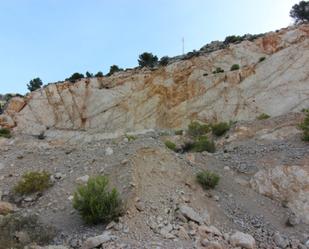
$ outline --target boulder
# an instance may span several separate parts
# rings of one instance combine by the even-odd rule
[[[203,224],[204,221],[202,216],[194,210],[194,209],[190,207],[185,205],[181,205],[179,208],[180,213],[189,220],[193,221],[199,224]]]
[[[79,177],[74,181],[78,184],[81,184],[82,185],[87,183],[89,179],[89,176],[88,175],[84,175],[84,176]]]
[[[83,244],[81,248],[84,249],[92,249],[97,247],[113,239],[114,238],[108,230],[101,235],[93,237],[88,238]]]
[[[255,249],[256,247],[255,239],[251,236],[252,235],[246,234],[238,231],[231,235],[229,239],[231,244],[234,246],[238,246],[243,248],[246,249]]]
[[[278,166],[268,169],[257,172],[251,180],[250,183],[253,189],[262,194],[271,198],[282,202],[283,201],[287,203],[286,205],[291,209],[298,219],[304,223],[309,224],[309,169],[308,165],[300,166],[289,166]]]
[[[14,209],[13,205],[7,202],[1,201],[0,202],[0,215],[6,215],[13,212],[14,210]]]

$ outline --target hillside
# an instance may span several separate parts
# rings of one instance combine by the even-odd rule
[[[173,58],[167,66],[152,69],[138,68],[116,73],[109,77],[85,78],[72,83],[68,81],[50,84],[25,96],[12,98],[0,118],[0,249],[93,249],[97,248],[120,249],[150,248],[163,249],[309,249],[309,143],[304,140],[299,124],[309,118],[309,23],[287,28],[248,40],[220,47],[210,48],[214,44],[204,47],[197,53]],[[119,219],[94,225],[87,224],[73,204],[75,190],[87,184],[89,177],[107,175],[112,186],[117,188],[123,201],[123,211]],[[48,187],[28,193],[24,191],[27,187],[21,179],[30,172],[47,172]],[[199,181],[197,175],[205,171],[210,172],[220,180],[209,188]],[[33,188],[38,187],[36,181],[33,177],[28,184]],[[238,64],[240,69],[231,70],[232,66]],[[224,72],[213,73],[220,67]],[[18,190],[17,185],[22,183],[22,188]]]

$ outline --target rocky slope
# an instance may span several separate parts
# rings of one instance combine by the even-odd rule
[[[216,50],[214,43],[203,49],[197,55],[174,58],[168,66],[152,69],[135,69],[117,73],[110,77],[82,79],[74,83],[66,82],[51,84],[29,94],[24,98],[14,97],[6,107],[4,114],[0,116],[0,127],[13,128],[13,138],[0,138],[0,248],[42,249],[41,245],[52,245],[43,249],[145,248],[244,249],[309,249],[309,144],[301,140],[301,132],[297,126],[304,120],[305,114],[299,110],[309,107],[309,24],[291,27],[267,34],[252,41],[245,41]],[[85,183],[89,177],[101,174],[107,175],[113,186],[117,187],[126,205],[126,211],[117,222],[92,226],[86,225],[72,205],[73,194],[78,186]],[[238,120],[231,123],[231,129],[222,137],[206,134],[215,141],[216,153],[176,153],[165,146],[167,140],[179,142],[190,138],[186,134],[176,135],[175,128],[186,128],[193,119],[205,122]],[[29,195],[16,195],[13,188],[25,172],[45,170],[51,173],[52,186],[45,191]],[[205,191],[196,181],[196,173],[206,169],[215,172],[221,177],[215,189]],[[271,118],[264,120],[256,119],[262,113],[270,114]],[[230,71],[232,64],[240,64],[240,70]],[[220,66],[225,72],[215,74],[211,72]]]
[[[266,113],[272,116],[277,116],[292,111],[296,111],[309,106],[309,25],[301,25],[269,33],[253,41],[247,41],[237,44],[230,44],[227,48],[209,53],[202,53],[189,59],[175,61],[167,66],[153,70],[141,69],[136,69],[118,73],[110,77],[83,79],[73,84],[69,82],[51,84],[30,94],[24,99],[16,98],[10,103],[5,115],[0,116],[0,126],[15,127],[16,131],[28,134],[37,134],[48,129],[69,131],[84,130],[103,133],[131,131],[152,128],[176,128],[185,127],[191,120],[196,119],[201,121],[226,120],[252,120],[261,113]],[[240,64],[240,70],[230,71],[232,64]],[[226,72],[215,74],[211,73],[219,66]],[[259,62],[261,57],[267,57],[264,61]]]
[[[37,215],[42,223],[39,227],[41,233],[55,236],[52,240],[41,242],[38,237],[35,242],[42,244],[64,245],[61,247],[49,247],[48,249],[82,248],[87,249],[98,248],[176,248],[225,249],[253,248],[270,249],[305,249],[309,247],[308,204],[309,145],[302,141],[297,125],[304,117],[304,113],[292,113],[265,120],[236,123],[225,137],[216,139],[217,151],[213,153],[192,153],[178,154],[166,148],[163,143],[168,139],[177,139],[182,137],[173,133],[154,131],[136,136],[135,140],[130,141],[124,136],[114,139],[93,139],[92,135],[84,134],[89,137],[74,143],[69,143],[64,139],[47,138],[40,140],[32,136],[18,136],[11,139],[0,139],[0,198],[0,214],[12,209],[11,205],[16,205],[13,215]],[[72,206],[72,196],[79,183],[84,182],[90,175],[107,174],[113,185],[118,188],[127,204],[127,211],[118,222],[113,222],[107,225],[89,226],[84,224],[80,216]],[[52,173],[54,185],[43,193],[15,198],[11,190],[24,172],[43,169]],[[13,240],[15,244],[30,243],[29,235],[35,234],[28,226],[8,227],[0,215],[0,249],[7,249],[9,239]],[[195,174],[204,168],[215,172],[221,176],[219,184],[215,189],[206,191],[196,182]]]

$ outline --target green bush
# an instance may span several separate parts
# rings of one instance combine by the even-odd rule
[[[236,43],[240,42],[244,40],[243,37],[239,36],[231,35],[233,36],[227,36],[224,41],[224,44]]]
[[[188,127],[188,132],[187,132],[189,136],[196,137],[203,135],[204,135],[210,131],[210,126],[206,124],[200,124],[199,122],[195,121],[194,121],[190,123]]]
[[[80,73],[76,73],[78,72],[75,73],[70,76],[71,77],[64,79],[67,81],[69,81],[73,83],[78,80],[84,78],[84,75]]]
[[[169,149],[175,151],[176,149],[176,144],[168,140],[166,141],[165,142],[165,146]]]
[[[190,151],[197,152],[201,152],[206,151],[212,153],[216,152],[215,151],[215,145],[213,140],[209,141],[207,136],[201,136],[197,138],[196,138],[195,142],[190,146],[187,145],[189,150]]]
[[[221,68],[219,67],[218,66],[214,72],[213,70],[213,74],[223,73],[225,71]]]
[[[213,124],[211,128],[212,128],[212,133],[217,136],[221,136],[227,132],[230,128],[230,125],[228,123],[224,122],[219,122],[221,123]]]
[[[133,135],[125,134],[125,136],[128,140],[129,141],[133,141],[137,139],[137,137]]]
[[[143,54],[139,55],[139,57],[138,62],[140,67],[147,67],[152,68],[157,65],[158,61],[158,57],[153,55],[152,53],[144,52]]]
[[[107,75],[107,76],[111,76],[113,74],[117,72],[123,71],[124,70],[116,65],[112,65],[110,68],[110,70],[108,74]]]
[[[167,66],[169,62],[169,57],[167,56],[165,56],[161,58],[159,62],[159,65],[162,66]]]
[[[302,139],[303,141],[307,141],[308,143],[309,139],[309,113],[307,113],[305,118],[303,122],[299,125],[300,129],[304,130],[303,131]]]
[[[15,192],[21,194],[29,194],[37,192],[40,192],[48,188],[52,185],[50,179],[50,173],[46,171],[38,172],[40,171],[31,171],[33,172],[28,172],[23,175],[21,180],[18,182],[14,189]]]
[[[92,78],[93,76],[93,74],[87,71],[85,75],[86,75],[87,78]]]
[[[96,76],[94,77],[103,77],[104,76],[102,72],[100,71],[94,75]]]
[[[237,64],[233,64],[235,65],[232,65],[230,70],[233,71],[241,69],[239,68],[241,67]]]
[[[119,194],[116,188],[109,190],[109,179],[105,176],[98,176],[90,178],[85,186],[80,186],[74,194],[73,203],[73,207],[78,210],[85,222],[90,224],[107,223],[118,218],[123,212],[123,204]]]
[[[215,188],[215,186],[219,183],[220,177],[215,173],[207,170],[203,170],[205,171],[199,172],[196,176],[196,178],[199,184],[206,190]]]
[[[176,130],[175,133],[175,135],[183,135],[183,130]]]
[[[309,113],[309,107],[308,109],[304,108],[300,111],[304,113]]]
[[[263,62],[266,58],[267,57],[260,57],[259,60],[259,62]]]
[[[11,138],[11,133],[9,129],[5,128],[0,128],[0,137],[9,138]]]
[[[271,117],[269,116],[271,115],[265,114],[267,113],[263,113],[261,114],[256,118],[259,120],[265,120]]]

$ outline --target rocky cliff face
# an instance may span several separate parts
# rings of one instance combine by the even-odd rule
[[[52,84],[30,94],[24,99],[16,98],[12,100],[7,109],[5,114],[0,116],[0,126],[15,127],[16,131],[29,134],[37,134],[47,129],[67,130],[88,130],[94,132],[120,132],[153,128],[178,128],[185,127],[191,120],[212,121],[247,120],[254,119],[261,113],[266,113],[272,116],[277,116],[292,111],[296,111],[309,106],[309,24],[283,29],[278,32],[272,32],[251,42],[245,41],[239,44],[231,44],[228,48],[209,53],[204,53],[186,60],[181,60],[155,70],[130,70],[118,73],[110,77],[83,79],[73,84],[68,82]],[[240,70],[230,71],[232,64],[240,64]],[[226,72],[215,74],[211,73],[219,66]],[[266,57],[265,61],[259,61],[261,57]]]

